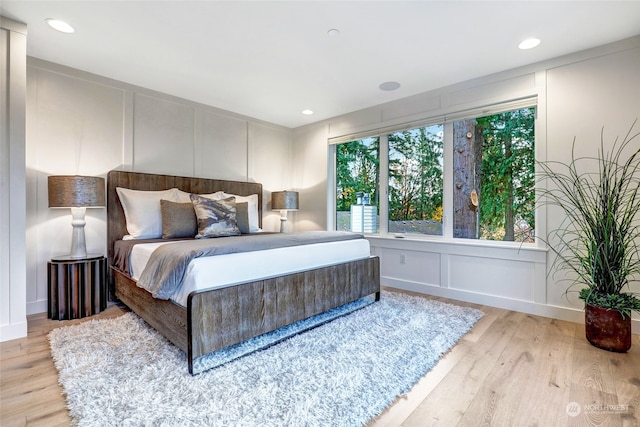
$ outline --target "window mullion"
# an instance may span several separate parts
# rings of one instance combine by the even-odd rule
[[[388,134],[381,134],[379,141],[379,147],[380,151],[379,156],[379,177],[378,190],[380,195],[379,208],[379,228],[378,230],[379,234],[388,234],[388,214],[389,198],[388,194],[389,164]]]
[[[336,230],[336,208],[337,210],[336,201],[336,177],[337,173],[336,162],[336,145],[329,145],[328,150],[327,187],[328,191],[327,206],[327,230]]]
[[[453,178],[454,174],[453,155],[453,122],[444,123],[443,157],[443,237],[448,238],[453,238]]]

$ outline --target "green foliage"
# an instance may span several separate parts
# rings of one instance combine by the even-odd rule
[[[482,239],[500,239],[512,241],[526,241],[531,239],[530,233],[535,227],[535,195],[533,191],[535,180],[534,133],[535,108],[531,107],[497,114],[476,119],[477,124],[482,130],[483,138],[480,189],[480,216],[479,221]],[[526,223],[526,228],[518,235],[519,223]]]
[[[442,125],[427,127],[389,134],[389,220],[393,221],[414,220],[435,220],[442,217],[443,181],[442,158],[443,148],[442,137],[437,133],[442,131]]]
[[[631,309],[639,312],[640,300],[636,294],[621,292],[640,280],[640,143],[640,132],[635,131],[636,121],[622,141],[615,140],[610,151],[605,150],[604,136],[602,132],[597,157],[575,157],[575,138],[573,144],[571,162],[567,164],[560,162],[540,162],[541,176],[550,186],[543,194],[542,203],[560,207],[566,216],[559,228],[550,231],[547,241],[551,249],[556,255],[553,267],[557,271],[574,273],[566,292],[576,286],[581,288],[580,297],[597,306],[620,310],[623,315],[630,315]]]
[[[379,149],[379,138],[369,138],[364,140],[358,140],[338,145],[336,148],[336,186],[337,194],[336,207],[337,211],[349,211],[351,205],[356,203],[356,192],[363,192],[371,195],[372,204],[378,205]]]
[[[607,294],[598,293],[592,288],[587,287],[581,289],[578,296],[585,301],[585,303],[609,310],[614,310],[619,311],[623,319],[627,317],[631,317],[631,312],[636,311],[640,313],[640,299],[631,293]]]

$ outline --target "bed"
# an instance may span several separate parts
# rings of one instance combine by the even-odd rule
[[[163,175],[113,170],[107,174],[107,227],[109,278],[111,295],[123,303],[180,349],[186,353],[189,373],[194,374],[194,362],[200,357],[365,297],[372,296],[377,300],[380,295],[379,258],[371,255],[346,261],[332,260],[330,264],[284,273],[267,272],[265,277],[257,277],[216,287],[208,287],[207,283],[188,293],[186,302],[155,298],[151,292],[138,286],[130,271],[116,267],[116,245],[128,234],[127,223],[118,188],[148,192],[176,189],[184,193],[207,194],[219,192],[257,198],[257,225],[262,227],[262,185],[258,183]]]

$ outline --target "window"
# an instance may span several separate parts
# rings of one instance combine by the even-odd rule
[[[336,229],[341,230],[374,233],[378,232],[379,224],[378,220],[379,200],[379,149],[380,141],[378,137],[352,141],[338,145],[336,149]]]
[[[389,156],[388,193],[389,191],[388,228],[389,233],[410,233],[436,235],[442,235],[443,197],[443,125],[433,125],[426,127],[393,133],[388,136]]]
[[[461,238],[533,242],[535,198],[534,123],[535,109],[530,107],[467,120],[453,122],[454,195],[453,202],[453,236]]]
[[[438,235],[456,238],[526,242],[534,242],[535,213],[535,106],[522,108],[522,103],[517,108],[495,107],[490,115],[459,114],[457,119],[415,128],[397,130],[336,145],[336,229],[370,233],[400,233],[422,235]]]

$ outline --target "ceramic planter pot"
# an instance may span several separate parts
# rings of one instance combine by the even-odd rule
[[[628,351],[631,347],[631,340],[632,336],[631,329],[631,318],[627,316],[624,320],[618,310],[609,310],[588,304],[585,305],[585,322],[586,338],[593,346],[610,351],[623,353]]]

